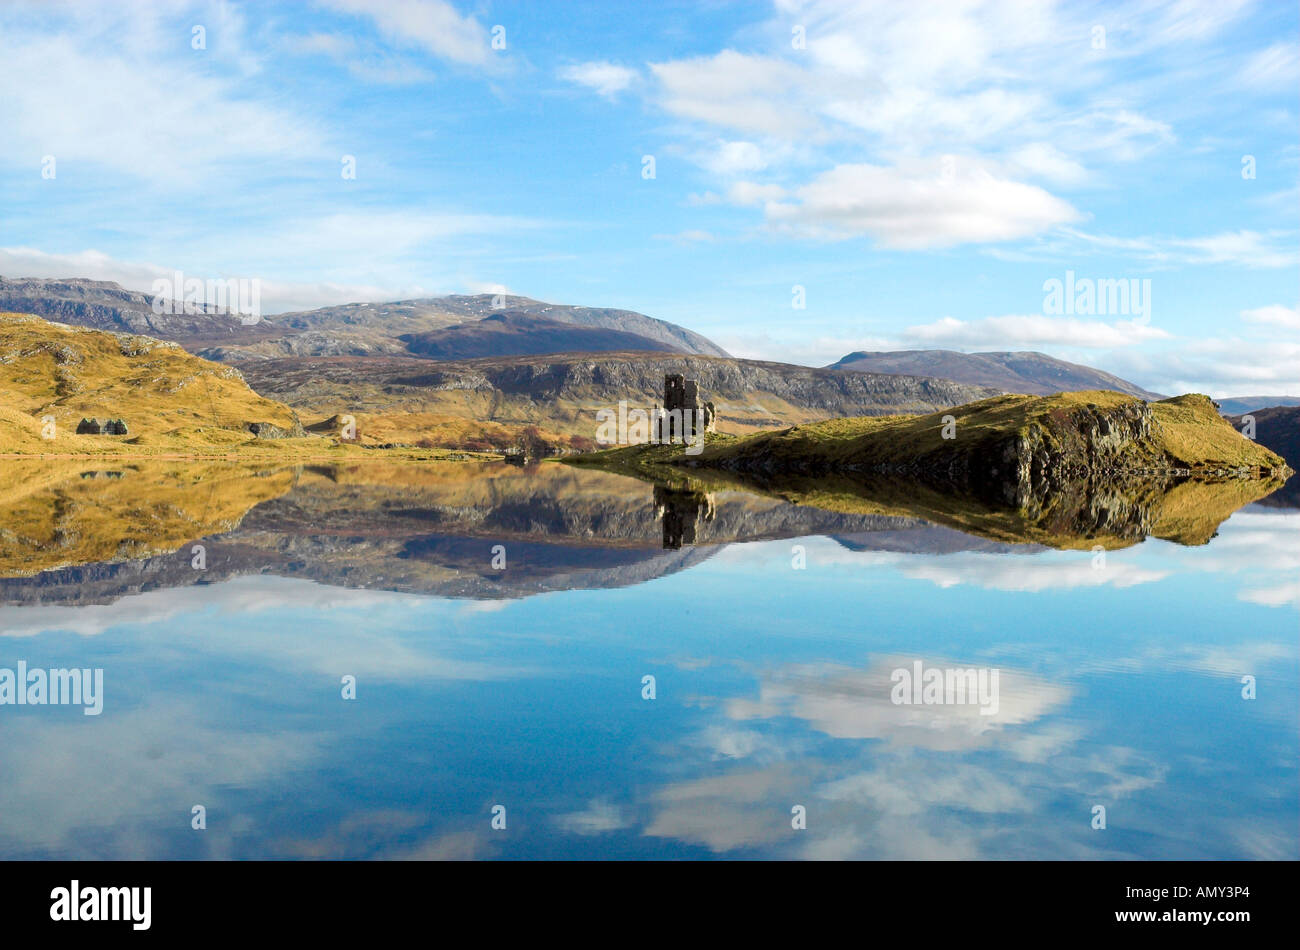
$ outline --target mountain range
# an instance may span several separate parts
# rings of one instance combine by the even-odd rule
[[[0,311],[34,314],[61,322],[103,330],[141,334],[178,343],[206,358],[227,362],[293,356],[429,355],[440,359],[445,350],[458,358],[574,351],[574,346],[586,346],[597,352],[617,349],[658,350],[726,357],[728,353],[707,338],[677,325],[628,310],[558,305],[512,295],[447,296],[382,303],[356,303],[263,317],[249,324],[237,314],[209,307],[198,313],[168,312],[185,308],[170,305],[155,307],[155,297],[103,281],[0,277]]]
[[[60,323],[169,341],[200,357],[240,369],[256,394],[281,402],[314,432],[348,414],[359,418],[362,444],[422,444],[493,450],[510,444],[521,427],[536,427],[558,444],[591,435],[594,411],[624,402],[643,409],[661,401],[663,374],[677,371],[694,378],[716,406],[721,430],[740,433],[847,416],[929,412],[999,393],[1048,394],[1060,391],[1109,390],[1153,401],[1159,394],[1103,371],[1032,352],[961,353],[944,350],[854,352],[825,368],[732,358],[718,344],[684,327],[629,310],[551,304],[515,295],[455,295],[379,303],[356,303],[267,316],[253,323],[225,310],[175,314],[152,297],[104,280],[0,278],[0,310],[34,314]],[[1224,414],[1286,403],[1286,396],[1222,401]]]
[[[996,389],[1002,392],[1030,395],[1043,395],[1067,391],[1111,390],[1149,400],[1159,400],[1161,396],[1123,379],[1095,368],[1067,362],[1036,352],[988,352],[964,353],[947,350],[908,350],[876,352],[860,351],[850,353],[828,367],[876,373],[899,373],[930,376]]]

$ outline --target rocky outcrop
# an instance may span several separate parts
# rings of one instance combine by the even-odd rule
[[[1152,436],[1158,425],[1148,404],[1137,402],[1106,409],[1090,403],[1075,409],[1055,408],[1043,420],[1030,423],[1025,431],[1005,440],[1000,447],[992,446],[990,452],[972,457],[981,467],[967,473],[975,490],[987,478],[999,487],[1004,500],[1019,507],[1034,507],[1051,493],[1071,484],[1118,475],[1177,474],[1177,466],[1167,459]]]
[[[82,418],[75,429],[77,434],[106,435],[129,435],[129,428],[126,422],[120,418],[101,421],[94,418]]]
[[[241,363],[249,383],[259,392],[303,408],[322,406],[329,401],[373,414],[395,411],[464,411],[464,404],[481,406],[479,418],[536,421],[578,416],[592,430],[596,408],[617,406],[620,401],[647,408],[661,403],[664,376],[674,374],[691,377],[714,404],[720,431],[739,424],[777,427],[798,419],[928,412],[990,396],[990,390],[934,379],[817,369],[778,363],[689,355],[625,354],[519,357],[433,363],[408,358],[272,360]]]
[[[293,425],[287,428],[268,422],[246,422],[243,428],[259,439],[273,440],[277,439],[300,438],[307,436],[308,432],[301,424],[295,415]]]

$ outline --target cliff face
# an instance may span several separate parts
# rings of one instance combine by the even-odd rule
[[[753,393],[763,392],[800,407],[831,411],[847,408],[873,407],[878,412],[901,412],[954,405],[990,394],[987,389],[930,378],[822,370],[768,362],[700,357],[651,356],[595,359],[569,357],[547,361],[517,361],[510,365],[484,365],[479,369],[490,384],[506,393],[523,392],[549,398],[581,398],[595,394],[659,400],[665,373],[679,373],[698,381],[700,389],[715,401],[747,401]]]
[[[989,486],[998,485],[1001,492],[1041,491],[1082,478],[1129,474],[1184,476],[1235,477],[1253,474],[1290,473],[1282,457],[1241,436],[1214,408],[1207,396],[1190,395],[1149,404],[1114,392],[1084,392],[1045,397],[1002,396],[923,416],[870,420],[832,420],[714,446],[695,459],[683,459],[679,464],[765,472],[904,475],[941,485],[986,493]]]
[[[590,435],[595,429],[595,410],[625,401],[632,407],[648,407],[661,402],[664,374],[681,373],[699,381],[700,390],[715,404],[721,429],[735,431],[751,427],[772,427],[827,417],[927,412],[991,395],[988,390],[934,379],[812,369],[784,364],[691,355],[639,353],[618,353],[498,358],[432,363],[411,359],[330,359],[257,361],[241,364],[250,384],[260,392],[326,416],[344,404],[351,410],[371,413],[446,412],[505,423],[536,423]]]

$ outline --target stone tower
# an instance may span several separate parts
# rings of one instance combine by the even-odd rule
[[[711,432],[715,430],[714,407],[712,402],[700,402],[697,381],[685,378],[683,374],[665,374],[663,408],[668,415],[665,424],[664,438],[670,441],[687,441],[698,431]]]

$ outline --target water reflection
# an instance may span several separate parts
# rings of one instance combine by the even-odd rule
[[[120,479],[46,463],[7,471],[0,496],[0,666],[103,667],[106,705],[99,718],[61,707],[0,707],[0,853],[3,857],[301,857],[1298,858],[1300,661],[1294,634],[1300,603],[1300,510],[1252,505],[1219,517],[1220,504],[1164,505],[1157,518],[1174,538],[1202,537],[1201,513],[1220,519],[1200,544],[1156,540],[1103,551],[968,531],[898,512],[823,510],[737,489],[669,487],[553,464],[258,468],[116,465]],[[995,714],[968,705],[895,703],[895,672],[917,663],[940,669],[997,669],[1000,693]],[[193,804],[208,808],[208,830],[189,828]],[[507,830],[490,828],[492,805],[508,807]],[[356,676],[357,700],[341,698],[341,677]],[[1093,806],[1107,808],[1107,830],[1091,828]],[[807,828],[792,827],[793,807],[805,808]],[[505,546],[504,568],[491,564],[495,544]]]

